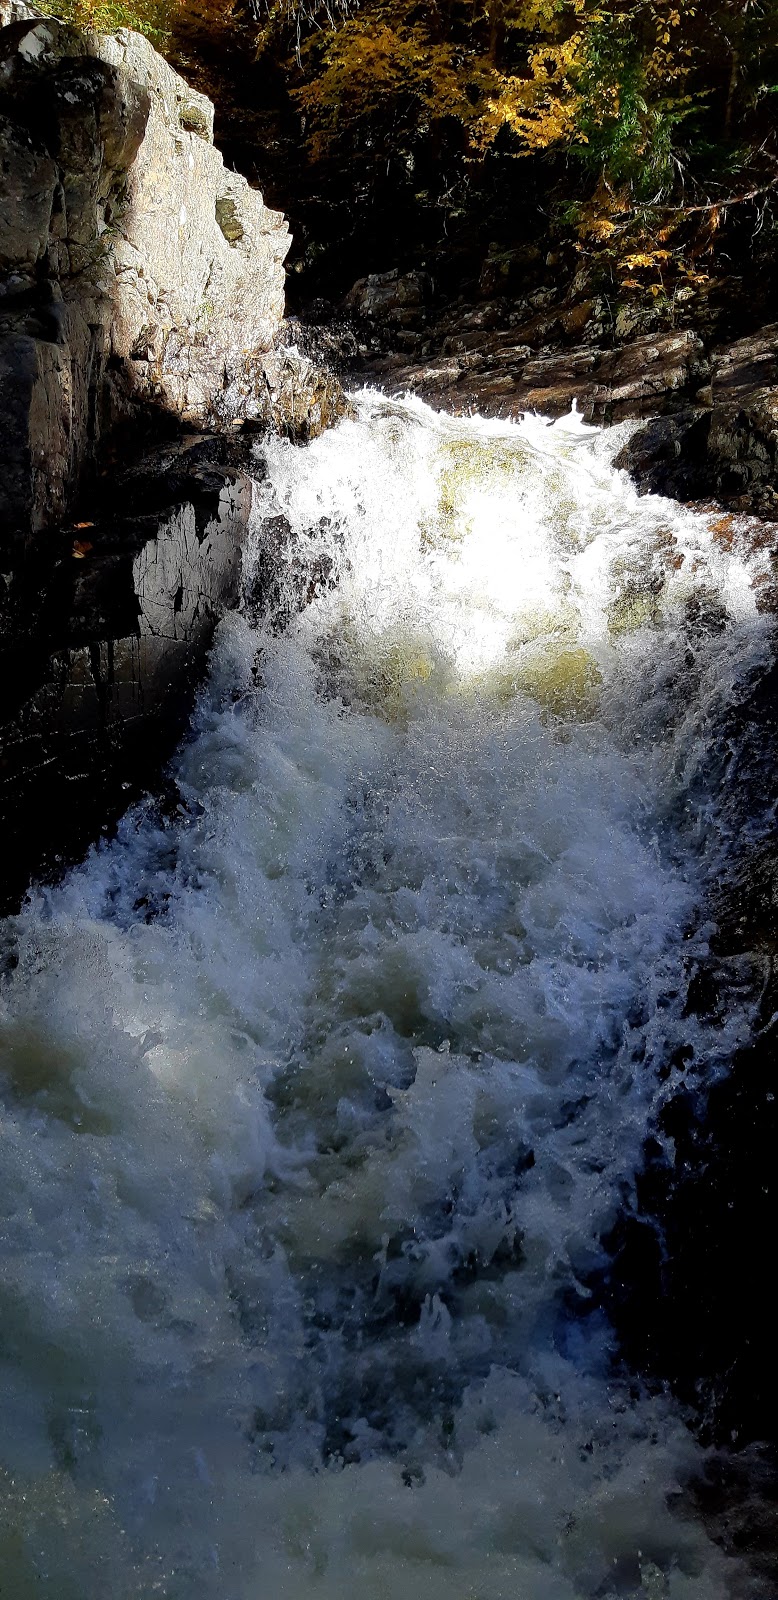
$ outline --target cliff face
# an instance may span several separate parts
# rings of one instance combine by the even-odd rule
[[[51,19],[13,19],[0,36],[0,149],[4,194],[0,232],[0,352],[0,400],[12,469],[0,486],[0,512],[7,534],[34,534],[61,515],[101,444],[122,442],[123,429],[145,427],[154,413],[197,425],[266,412],[272,373],[264,371],[284,314],[284,257],[291,242],[286,224],[239,175],[227,172],[212,141],[213,107],[173,72],[143,37],[123,31],[110,37],[77,31]]]
[[[5,841],[0,906],[17,902],[30,877],[77,853],[158,774],[185,722],[216,622],[238,598],[241,548],[262,463],[248,434],[270,425],[304,439],[333,421],[344,401],[338,385],[295,351],[284,327],[284,259],[291,241],[285,219],[224,162],[212,143],[213,109],[136,33],[99,36],[29,12],[19,0],[0,0],[0,572],[0,823]]]

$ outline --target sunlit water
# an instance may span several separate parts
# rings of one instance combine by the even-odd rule
[[[637,493],[608,463],[618,440],[566,422],[512,425],[440,418],[423,406],[363,396],[358,415],[304,450],[273,442],[245,574],[250,596],[264,513],[286,512],[304,560],[332,559],[336,578],[283,633],[247,608],[221,625],[208,685],[176,768],[183,806],[165,823],[148,807],[56,890],[35,896],[7,931],[17,957],[0,998],[3,1285],[0,1592],[14,1600],[122,1600],[131,1595],[180,1600],[575,1600],[713,1600],[739,1592],[739,1575],[687,1508],[684,1491],[699,1458],[681,1413],[619,1374],[608,1326],[587,1308],[603,1240],[629,1197],[650,1117],[678,1080],[677,1046],[692,1045],[700,1072],[716,1073],[749,1026],[745,1004],[715,1034],[681,1013],[690,969],[706,948],[705,891],[726,840],[708,772],[716,727],[769,652],[769,631],[754,602],[758,566],[693,513]]]

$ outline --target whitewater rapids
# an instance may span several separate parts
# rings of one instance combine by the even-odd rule
[[[707,950],[706,892],[727,842],[709,762],[717,728],[771,655],[772,629],[756,603],[764,571],[714,519],[638,493],[610,463],[623,433],[530,418],[519,424],[456,419],[367,393],[355,415],[302,451],[280,440],[261,446],[268,473],[256,490],[256,537],[245,553],[245,608],[220,625],[207,684],[174,771],[182,801],[173,817],[147,804],[56,889],[36,892],[3,931],[8,965],[1,993],[0,1590],[15,1600],[567,1600],[726,1600],[744,1580],[688,1509],[684,1490],[701,1459],[681,1412],[620,1372],[609,1327],[589,1302],[606,1235],[629,1200],[647,1130],[682,1072],[717,1073],[749,1029],[746,1002],[715,1030],[682,1013],[690,971]],[[296,534],[287,558],[323,575],[313,600],[284,630],[253,611],[264,518],[282,512]]]

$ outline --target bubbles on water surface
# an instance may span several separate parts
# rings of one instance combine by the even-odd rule
[[[282,635],[248,611],[223,623],[192,735],[177,759],[182,813],[167,824],[142,811],[58,889],[34,897],[15,925],[18,961],[0,1000],[4,1084],[3,1303],[5,1569],[18,1596],[329,1597],[355,1585],[366,1598],[711,1600],[735,1593],[736,1575],[678,1503],[696,1448],[670,1402],[642,1395],[613,1369],[608,1329],[586,1306],[602,1237],[627,1199],[653,1105],[672,1086],[676,1045],[702,1024],[681,1017],[686,973],[707,942],[697,914],[716,843],[705,786],[707,732],[766,656],[769,632],[754,603],[755,562],[713,540],[705,518],[637,494],[608,464],[613,442],[576,424],[498,424],[437,417],[423,406],[363,396],[358,415],[304,450],[271,442],[245,588],[261,552],[261,513],[289,518],[300,555],[336,576]],[[712,1071],[748,1022],[742,1010],[700,1047]]]

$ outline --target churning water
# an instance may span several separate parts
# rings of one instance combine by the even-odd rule
[[[604,1237],[628,1199],[651,1115],[676,1082],[678,1044],[715,1074],[749,1025],[745,1004],[714,1034],[682,1012],[689,970],[706,949],[705,890],[727,840],[709,773],[716,728],[769,652],[769,630],[755,603],[758,564],[700,515],[637,493],[609,463],[618,436],[532,418],[518,425],[438,417],[421,404],[362,396],[356,415],[303,451],[278,441],[264,448],[270,474],[257,491],[257,544],[246,553],[246,596],[255,591],[264,516],[283,510],[296,534],[287,559],[332,577],[285,631],[246,608],[221,625],[206,689],[176,769],[183,804],[172,820],[143,807],[59,889],[35,895],[7,932],[16,952],[0,1001],[3,1286],[0,1592],[14,1600],[212,1600],[661,1600],[713,1600],[740,1592],[738,1572],[684,1505],[698,1452],[678,1410],[619,1373],[607,1324],[587,1307]]]

